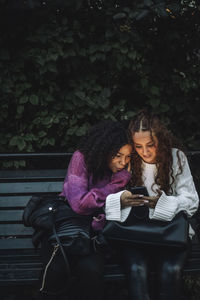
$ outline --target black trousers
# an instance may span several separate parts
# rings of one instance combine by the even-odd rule
[[[129,295],[130,300],[148,300],[152,299],[163,300],[179,300],[181,291],[182,281],[182,270],[188,255],[189,249],[189,244],[188,248],[184,250],[160,247],[144,246],[130,246],[121,248],[120,250],[122,262],[128,283]],[[150,285],[152,289],[150,294]],[[154,274],[154,278],[152,278],[152,274]]]
[[[104,281],[103,277],[104,269],[104,256],[100,253],[94,253],[91,247],[91,254],[84,256],[72,256],[67,255],[70,265],[72,275],[69,279],[65,263],[62,254],[60,250],[58,250],[52,259],[53,247],[48,243],[47,239],[43,239],[41,247],[41,253],[44,260],[45,268],[41,275],[40,294],[39,299],[57,300],[58,298],[68,300],[68,299],[83,300],[87,299],[88,300],[99,299],[97,300],[103,299],[104,287]],[[72,281],[72,276],[74,278]]]

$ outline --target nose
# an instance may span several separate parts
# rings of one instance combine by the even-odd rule
[[[148,154],[148,149],[149,148],[145,147],[143,149],[143,154],[144,156]]]
[[[121,165],[124,166],[126,165],[126,159],[127,158],[123,157],[121,159]]]

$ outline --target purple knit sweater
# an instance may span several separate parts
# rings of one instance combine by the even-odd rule
[[[118,192],[124,188],[131,178],[131,174],[127,170],[123,170],[116,173],[109,172],[105,177],[94,184],[92,182],[92,176],[89,176],[83,155],[80,151],[76,151],[73,155],[69,164],[67,174],[65,179],[61,196],[65,196],[68,200],[70,205],[74,211],[80,214],[85,215],[93,215],[98,209],[103,207],[105,203],[106,198],[109,194]],[[105,214],[100,214],[92,221],[92,226],[95,231],[102,229],[105,223]]]

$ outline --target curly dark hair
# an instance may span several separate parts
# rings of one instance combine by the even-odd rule
[[[154,134],[158,141],[158,145],[157,149],[156,158],[157,173],[155,178],[155,182],[165,193],[169,195],[173,193],[172,186],[175,179],[173,175],[173,171],[172,166],[173,165],[172,148],[177,148],[183,150],[183,148],[180,142],[165,126],[156,115],[149,112],[145,110],[141,110],[130,122],[129,127],[130,135],[133,136],[135,132],[144,131],[150,131],[152,141],[154,141]],[[143,185],[142,174],[142,160],[133,146],[132,165],[133,171],[133,175],[131,180],[131,184],[137,186]],[[179,170],[178,175],[182,173],[182,169],[180,157],[178,149],[177,153],[178,163]]]
[[[88,132],[82,139],[78,146],[78,150],[83,154],[89,174],[93,175],[93,182],[103,178],[109,170],[108,166],[109,160],[116,155],[120,148],[127,144],[131,143],[128,138],[128,132],[122,123],[108,120],[105,120],[92,127]]]

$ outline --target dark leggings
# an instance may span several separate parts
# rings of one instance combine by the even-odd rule
[[[62,254],[59,249],[56,254],[50,262],[50,257],[51,259],[53,249],[51,245],[45,239],[42,243],[41,251],[44,261],[46,267],[49,262],[49,264],[45,274],[45,268],[41,276],[41,280],[40,289],[42,288],[40,295],[40,299],[58,299],[60,293],[66,295],[65,290],[67,290],[67,296],[64,297],[64,299],[91,300],[93,300],[95,294],[95,299],[103,299],[104,282],[103,278],[104,264],[104,259],[102,254],[95,253],[91,250],[90,254],[86,256],[68,256],[69,261],[73,279],[72,281],[72,277],[68,278],[67,271],[64,260]]]
[[[179,300],[180,298],[182,279],[182,269],[186,260],[188,254],[188,250],[166,249],[150,247],[128,247],[121,250],[122,257],[122,261],[125,271],[127,278],[129,292],[129,296],[130,300],[147,300],[151,299],[149,288],[150,284],[153,285],[154,296],[152,296],[152,299],[163,300]],[[150,275],[149,271],[151,271],[154,270],[155,277],[152,283],[152,272]]]

